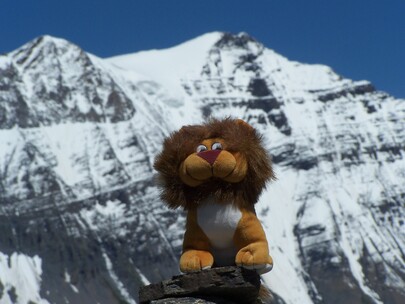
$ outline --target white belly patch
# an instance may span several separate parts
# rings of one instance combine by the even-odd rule
[[[232,204],[220,204],[218,203],[211,202],[207,203],[203,203],[197,210],[197,220],[199,225],[210,241],[212,248],[212,253],[214,257],[215,264],[221,266],[232,265],[235,261],[236,250],[233,239],[236,228],[241,218],[242,214],[240,210]]]

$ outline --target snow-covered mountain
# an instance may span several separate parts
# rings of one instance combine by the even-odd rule
[[[136,303],[139,285],[161,280],[177,273],[185,215],[180,211],[168,210],[159,199],[153,176],[152,164],[164,137],[184,124],[200,123],[210,116],[222,117],[230,115],[247,120],[261,132],[272,156],[278,180],[270,185],[256,207],[266,231],[275,263],[274,270],[263,277],[282,303],[405,303],[405,101],[378,91],[367,81],[353,81],[337,75],[329,67],[291,62],[245,34],[210,33],[169,49],[148,51],[104,59],[91,55],[65,40],[43,36],[0,58],[0,303]]]

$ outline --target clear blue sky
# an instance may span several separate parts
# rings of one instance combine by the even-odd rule
[[[398,97],[405,98],[405,0],[249,0],[117,0],[111,1],[97,0],[0,0],[0,54],[11,51],[39,35],[47,34],[67,39],[79,45],[85,50],[101,57],[106,57],[148,49],[169,47],[207,32],[216,31],[225,31],[235,33],[245,31],[266,45],[290,59],[308,63],[322,63],[330,66],[339,74],[355,80],[368,79],[379,89]]]

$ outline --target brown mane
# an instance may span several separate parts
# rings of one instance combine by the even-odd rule
[[[241,206],[249,206],[256,203],[268,180],[275,179],[271,164],[271,159],[262,145],[262,139],[255,129],[246,124],[241,124],[235,119],[227,118],[223,120],[212,119],[202,125],[193,125],[185,126],[165,139],[162,151],[155,160],[154,167],[158,172],[161,185],[161,198],[171,208],[181,207],[188,209],[212,194],[220,201],[232,201]],[[227,151],[232,152],[239,152],[245,155],[248,165],[247,176],[240,183],[229,183],[218,179],[208,182],[196,187],[191,187],[184,184],[179,177],[179,166],[190,154],[194,153],[197,146],[203,139],[221,137],[227,144]]]

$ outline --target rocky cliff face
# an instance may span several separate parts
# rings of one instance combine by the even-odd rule
[[[220,117],[230,115],[245,119],[261,132],[272,156],[278,180],[269,186],[256,208],[267,233],[275,263],[275,269],[263,279],[285,303],[401,303],[405,301],[405,235],[404,231],[405,177],[405,101],[375,90],[367,81],[355,82],[341,77],[325,66],[303,64],[287,60],[245,34],[211,33],[167,50],[143,52],[101,60],[64,40],[46,36],[39,38],[0,58],[0,303],[11,303],[101,303],[136,302],[139,286],[164,279],[176,274],[185,217],[181,212],[168,210],[159,200],[153,177],[152,162],[164,137],[183,124],[198,123],[210,116]]]

